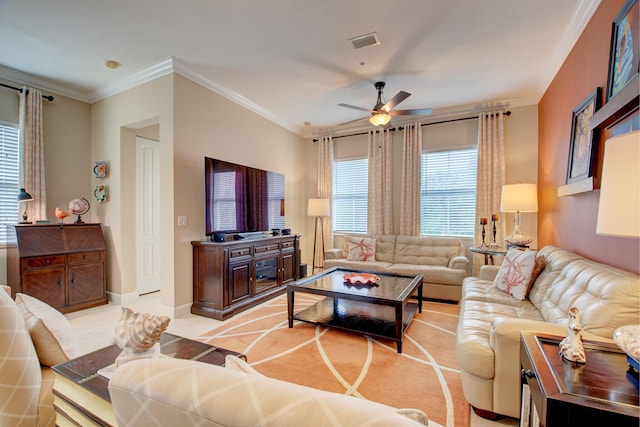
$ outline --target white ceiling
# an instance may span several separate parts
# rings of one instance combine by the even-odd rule
[[[523,106],[537,103],[601,0],[169,0],[0,0],[0,77],[27,84],[91,103],[168,72],[177,72],[241,104],[305,138],[343,122],[368,114],[336,106],[341,102],[371,109],[377,100],[373,82],[384,80],[386,101],[402,89],[412,94],[397,109],[434,108],[434,118],[489,105]],[[372,32],[378,33],[381,44],[356,50],[347,39]],[[105,68],[106,60],[116,60],[123,65],[117,70]]]

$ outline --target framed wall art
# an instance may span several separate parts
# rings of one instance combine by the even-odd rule
[[[566,184],[585,179],[592,176],[593,170],[594,156],[597,140],[595,131],[590,130],[590,119],[600,106],[600,89],[598,86],[592,93],[573,110],[570,142],[569,157]]]
[[[614,96],[630,82],[640,71],[640,31],[639,27],[640,15],[638,0],[627,0],[613,22],[606,98],[607,101]]]

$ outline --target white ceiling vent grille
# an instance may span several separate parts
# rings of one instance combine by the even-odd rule
[[[371,33],[359,36],[349,39],[349,40],[353,45],[355,49],[359,49],[368,46],[377,45],[381,43],[378,36],[375,32]]]

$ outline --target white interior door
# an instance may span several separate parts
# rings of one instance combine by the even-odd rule
[[[161,286],[159,270],[160,263],[159,256],[159,185],[158,142],[147,138],[136,136],[136,247],[137,290],[140,295],[160,290]]]

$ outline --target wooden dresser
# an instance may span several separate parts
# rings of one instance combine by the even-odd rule
[[[193,303],[191,309],[192,313],[220,320],[224,320],[240,312],[285,292],[287,284],[298,279],[300,262],[300,235],[273,236],[275,237],[252,238],[221,243],[197,241],[192,241],[193,251]]]
[[[13,296],[18,292],[33,296],[64,313],[75,311],[107,303],[106,293],[105,242],[100,224],[45,224],[27,225],[17,224],[15,228],[17,245],[7,248],[7,273],[8,283],[11,287]]]

